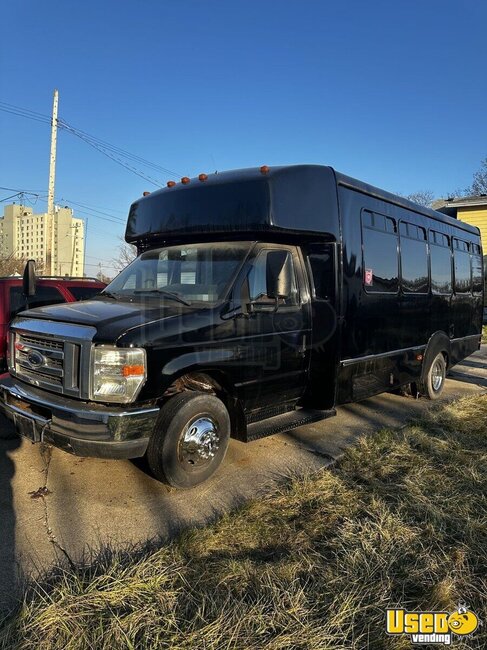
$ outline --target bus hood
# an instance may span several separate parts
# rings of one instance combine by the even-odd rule
[[[32,318],[90,326],[95,327],[97,331],[93,342],[114,343],[121,337],[129,332],[165,319],[174,320],[174,316],[185,319],[200,309],[171,300],[159,295],[157,299],[138,299],[131,302],[99,297],[95,299],[86,301],[45,306],[21,312],[18,316]]]

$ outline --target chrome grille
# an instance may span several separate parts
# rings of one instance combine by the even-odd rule
[[[21,336],[22,342],[28,345],[34,346],[39,346],[44,349],[54,349],[63,350],[64,346],[63,342],[61,341],[33,336],[22,333]]]
[[[64,342],[50,338],[17,332],[15,336],[14,346],[15,362],[15,372],[20,378],[24,378],[31,383],[58,392],[63,392],[64,376]]]
[[[11,374],[28,383],[49,391],[63,394],[70,397],[88,399],[90,392],[90,365],[92,341],[96,333],[95,327],[80,324],[17,316],[10,326],[9,350],[10,354],[9,370]]]

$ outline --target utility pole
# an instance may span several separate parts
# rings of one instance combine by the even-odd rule
[[[72,278],[75,274],[74,273],[74,265],[76,253],[77,238],[78,230],[78,224],[74,224],[76,225],[71,225],[71,229],[74,229],[74,236],[72,236],[73,244],[72,248],[71,267],[70,275]]]
[[[54,202],[55,182],[56,160],[57,132],[58,97],[58,90],[54,90],[53,105],[51,128],[51,137],[50,160],[49,175],[48,198],[48,215],[54,215]]]
[[[54,237],[55,226],[54,221],[55,180],[56,162],[57,132],[58,98],[58,89],[54,89],[51,129],[51,137],[50,160],[49,174],[48,197],[48,222],[50,225],[50,250],[46,256],[48,263],[48,273],[53,276],[55,272],[53,263]]]

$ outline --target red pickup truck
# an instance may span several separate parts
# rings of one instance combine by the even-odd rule
[[[31,308],[60,303],[71,302],[88,299],[99,293],[107,285],[93,278],[57,277],[38,277],[36,281],[35,294],[26,298],[23,291],[23,277],[10,276],[8,277],[0,277],[0,372],[5,372],[7,368],[6,357],[8,325],[17,313],[26,308]]]

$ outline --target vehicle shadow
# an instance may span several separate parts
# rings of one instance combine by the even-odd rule
[[[9,455],[21,445],[21,439],[16,435],[11,423],[2,418],[0,424],[0,564],[0,617],[8,612],[15,603],[16,596],[20,593],[20,579],[15,550],[15,533],[16,519],[14,506],[12,482],[15,472],[15,463]]]
[[[482,358],[473,356],[464,360],[452,368],[448,374],[448,377],[461,382],[468,383],[484,387],[487,387],[487,362]]]

